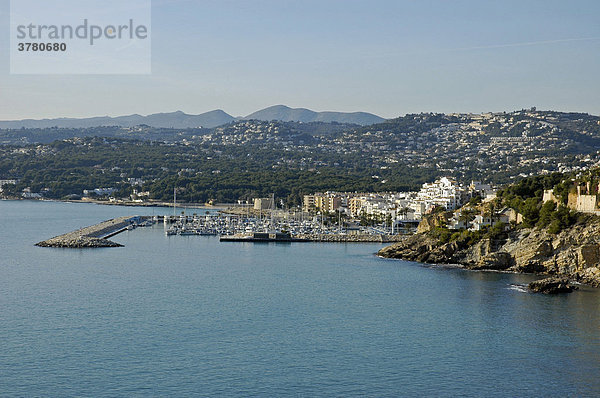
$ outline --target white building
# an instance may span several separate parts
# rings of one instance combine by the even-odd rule
[[[459,185],[456,181],[445,177],[443,177],[432,183],[425,183],[417,195],[417,200],[426,203],[426,207],[438,206],[442,206],[449,210],[454,210],[462,205],[466,198],[466,192],[464,188]]]
[[[484,184],[479,181],[472,181],[468,188],[469,190],[469,194],[474,197],[475,196],[479,196],[483,199],[488,199],[496,197],[496,190],[489,184]]]
[[[425,183],[419,192],[353,193],[328,192],[321,194],[305,195],[303,203],[305,211],[321,209],[323,198],[337,198],[340,207],[346,208],[352,217],[359,217],[363,215],[386,217],[391,216],[393,220],[405,222],[420,221],[425,214],[430,212],[436,207],[443,207],[450,211],[458,209],[472,196],[472,190],[461,185],[451,178],[443,177],[432,183]],[[494,189],[491,186],[474,181],[471,185],[475,191],[487,193]]]
[[[15,179],[0,179],[0,192],[4,191],[3,190],[3,186],[6,185],[10,185],[17,184],[18,181]]]
[[[274,203],[272,198],[254,198],[253,201],[253,208],[256,210],[268,210],[273,208]]]
[[[492,218],[488,216],[486,217],[477,214],[471,224],[470,230],[473,231],[478,231],[482,229],[483,227],[492,225]]]
[[[100,196],[110,195],[116,191],[116,189],[114,188],[95,188],[97,189],[89,190],[83,190],[83,194],[84,196],[88,196],[93,193],[94,194]]]

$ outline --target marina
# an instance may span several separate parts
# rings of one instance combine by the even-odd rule
[[[155,220],[164,223],[166,236],[188,236],[192,235],[207,236],[220,236],[220,241],[229,242],[373,242],[394,242],[400,240],[403,235],[395,233],[391,230],[357,225],[352,223],[342,225],[338,224],[326,224],[324,218],[303,213],[277,211],[254,214],[232,213],[222,212],[217,213],[167,216]]]
[[[327,225],[323,219],[316,216],[312,217],[285,212],[279,212],[268,217],[261,214],[257,215],[228,214],[222,212],[214,213],[208,212],[202,215],[195,213],[170,216],[125,216],[109,220],[45,240],[35,245],[42,247],[77,248],[112,247],[122,246],[107,239],[122,232],[140,227],[145,227],[163,223],[165,236],[219,236],[219,240],[225,242],[371,242],[384,243],[399,241],[403,235],[379,228],[351,224],[342,226],[338,225]]]

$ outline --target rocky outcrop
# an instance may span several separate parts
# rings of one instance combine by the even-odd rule
[[[429,216],[422,219],[417,228],[417,233],[424,233],[432,230],[438,227],[445,227],[453,214],[452,212],[442,212],[434,214]]]
[[[506,239],[493,241],[485,239],[473,244],[469,244],[457,242],[441,243],[429,233],[420,233],[407,237],[400,242],[382,249],[378,254],[383,257],[404,259],[411,261],[440,264],[459,264],[471,269],[505,270],[515,272],[548,274],[565,276],[580,282],[600,287],[600,223],[596,220],[589,220],[583,224],[578,224],[556,235],[549,234],[546,230],[536,229],[522,229],[509,232]]]
[[[436,239],[426,234],[418,234],[409,236],[395,244],[384,248],[379,251],[378,255],[389,258],[399,258],[411,261],[437,263],[448,262],[454,249],[450,249],[446,251],[442,250]]]
[[[511,268],[514,264],[514,260],[510,254],[505,252],[494,252],[487,255],[479,259],[476,265],[471,267],[472,269],[493,270],[507,270]]]
[[[548,294],[569,293],[577,289],[577,287],[570,285],[569,280],[564,277],[552,277],[548,278],[531,282],[528,286],[529,289],[534,292]]]

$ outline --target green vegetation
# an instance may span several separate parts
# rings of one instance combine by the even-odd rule
[[[0,179],[19,179],[17,186],[5,188],[4,196],[19,196],[25,187],[55,199],[80,197],[85,189],[116,188],[116,197],[126,197],[136,190],[150,192],[150,199],[170,202],[174,186],[178,188],[178,200],[188,202],[231,202],[274,194],[288,206],[300,206],[302,195],[326,190],[379,192],[416,190],[423,184],[444,175],[466,183],[473,179],[503,184],[515,181],[515,176],[551,172],[559,162],[566,166],[586,166],[597,160],[600,147],[600,117],[590,115],[528,110],[491,115],[449,115],[429,113],[412,114],[369,126],[329,123],[268,122],[253,120],[238,121],[211,129],[175,129],[155,128],[143,125],[129,128],[112,127],[25,129],[0,130]],[[542,225],[565,225],[564,217],[540,215],[543,190],[552,188],[562,204],[567,205],[568,196],[575,188],[565,175],[550,174],[540,177],[525,178],[502,191],[496,207],[509,206],[523,214],[525,226],[535,226],[543,218]],[[599,175],[590,178],[592,193],[597,192]],[[477,208],[482,198],[473,198],[469,205]]]
[[[573,184],[569,175],[565,175],[558,173],[554,173],[550,175],[530,177],[508,186],[497,193],[502,205],[513,208],[522,215],[523,219],[522,227],[529,228],[537,227],[540,228],[548,228],[548,232],[556,234],[574,224],[576,220],[576,216],[574,212],[566,207],[568,194]],[[542,203],[543,191],[554,189],[555,196],[561,201],[559,205],[553,202],[549,201]]]
[[[149,191],[151,199],[166,201],[172,200],[173,187],[177,187],[179,201],[202,203],[212,199],[221,203],[267,196],[273,193],[291,206],[299,205],[304,194],[328,190],[360,191],[415,190],[423,183],[432,180],[437,174],[436,170],[399,167],[382,170],[373,168],[358,154],[312,154],[309,159],[302,150],[282,152],[275,148],[259,146],[208,146],[98,138],[87,138],[53,142],[48,145],[34,145],[23,147],[0,146],[0,175],[19,179],[17,186],[7,188],[11,194],[17,194],[29,186],[32,192],[45,192],[45,197],[57,199],[79,197],[85,189],[113,187],[118,190],[115,197],[127,197],[137,182],[144,181],[138,190]]]
[[[531,228],[535,227],[546,228],[550,234],[557,234],[576,223],[578,219],[577,212],[567,208],[568,194],[575,191],[574,175],[555,173],[547,176],[538,176],[524,179],[501,190],[498,195],[503,205],[511,207],[523,215],[522,227]],[[550,201],[542,202],[543,191],[552,189],[558,203]]]
[[[475,244],[484,239],[489,239],[493,241],[503,240],[507,238],[506,224],[500,222],[491,227],[484,227],[478,231],[463,230],[459,231],[452,231],[444,227],[437,227],[432,232],[432,236],[439,240],[441,244],[452,242],[456,242],[461,247],[466,247]]]
[[[509,203],[514,200],[523,201],[529,198],[535,198],[541,200],[543,196],[543,191],[546,190],[552,189],[564,180],[565,176],[560,173],[551,173],[553,174],[542,176],[536,176],[523,179],[513,184],[507,186],[498,192],[498,197],[503,199],[504,203]]]

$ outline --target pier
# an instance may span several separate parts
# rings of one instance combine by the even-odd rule
[[[36,244],[36,246],[45,247],[74,248],[88,248],[111,247],[119,247],[123,246],[107,239],[126,230],[140,222],[141,217],[135,216],[126,216],[108,220],[92,226],[82,228],[78,230],[54,237]]]

